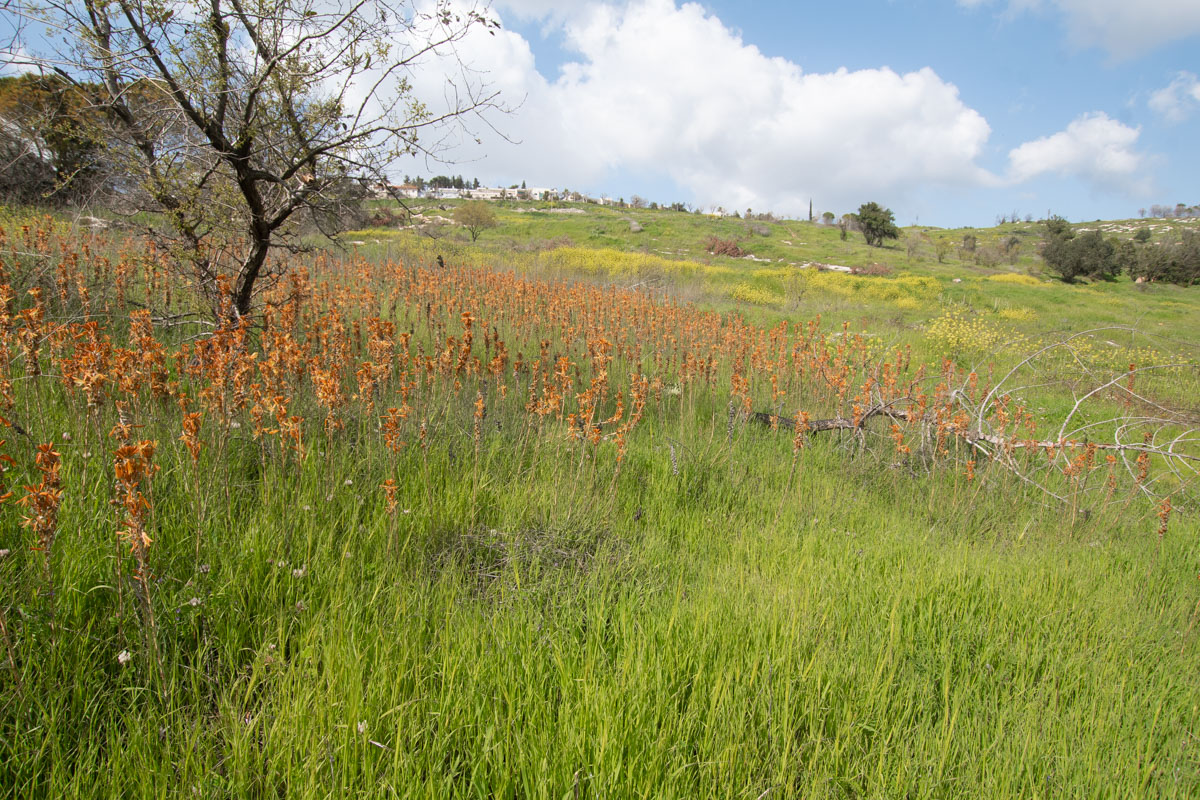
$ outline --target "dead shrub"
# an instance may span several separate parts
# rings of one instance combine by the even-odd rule
[[[742,250],[734,240],[726,239],[722,239],[714,235],[709,237],[706,242],[706,251],[714,255],[739,258],[745,255],[745,251]]]

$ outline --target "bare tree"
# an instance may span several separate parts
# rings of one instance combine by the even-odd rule
[[[168,238],[174,254],[217,308],[234,317],[248,314],[258,294],[283,273],[287,259],[270,257],[274,251],[298,249],[301,219],[327,223],[342,203],[386,178],[387,168],[402,156],[443,153],[451,125],[488,124],[483,113],[499,108],[499,99],[459,57],[456,48],[473,29],[493,31],[499,25],[476,7],[464,11],[442,0],[426,9],[413,0],[14,0],[12,7],[23,24],[48,25],[54,36],[10,43],[6,60],[60,75],[79,89],[105,122],[110,148],[131,180],[127,194],[135,209],[154,212],[154,233]],[[417,69],[453,66],[444,84],[445,106],[435,110],[416,94],[412,81]]]

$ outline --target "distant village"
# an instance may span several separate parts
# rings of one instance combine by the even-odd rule
[[[468,181],[461,177],[437,176],[429,180],[407,176],[398,184],[376,184],[371,187],[371,193],[376,198],[451,200],[462,199],[531,201],[584,203],[605,206],[659,209],[659,204],[634,195],[627,201],[623,198],[612,198],[606,195],[594,196],[572,190],[546,187],[527,186],[524,182],[506,187],[492,187],[482,186],[478,179]],[[694,209],[683,203],[673,203],[662,207],[681,211]],[[723,217],[726,213],[724,208],[715,207],[709,212]]]
[[[465,182],[460,178],[451,179],[437,178],[429,181],[411,179],[399,184],[378,184],[373,187],[373,195],[379,199],[393,198],[410,199],[422,198],[439,200],[462,199],[579,202],[613,206],[620,205],[625,201],[604,196],[594,197],[570,190],[544,187],[527,187],[524,183],[507,187],[483,187],[477,179],[472,182]]]

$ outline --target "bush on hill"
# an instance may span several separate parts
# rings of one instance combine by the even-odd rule
[[[1089,231],[1077,236],[1066,221],[1058,217],[1053,217],[1046,222],[1045,243],[1042,253],[1045,264],[1065,282],[1072,283],[1079,277],[1110,279],[1116,276],[1120,270],[1117,255],[1117,247],[1112,241],[1106,240],[1098,230]]]
[[[745,256],[745,251],[741,249],[735,241],[730,239],[722,239],[714,235],[708,238],[705,247],[706,251],[714,255],[720,255],[738,258]]]

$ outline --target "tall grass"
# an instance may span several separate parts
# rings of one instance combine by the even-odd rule
[[[261,326],[215,331],[163,324],[183,312],[159,298],[150,331],[138,307],[147,273],[130,268],[122,290],[86,257],[72,276],[70,232],[33,226],[3,263],[13,286],[33,268],[69,279],[43,278],[43,319],[27,294],[6,306],[7,484],[19,500],[40,480],[35,446],[53,442],[62,490],[52,544],[34,552],[29,506],[0,505],[0,587],[6,645],[0,677],[0,785],[21,797],[163,796],[654,797],[1190,797],[1200,790],[1196,614],[1200,527],[1186,508],[1160,533],[1159,507],[1123,481],[1118,500],[1076,516],[1008,471],[985,466],[968,478],[962,456],[905,458],[884,434],[814,433],[794,457],[793,431],[752,424],[742,407],[850,415],[865,376],[916,375],[904,355],[819,324],[768,329],[636,293],[599,292],[588,285],[523,279],[500,271],[317,260],[280,292]],[[155,441],[149,469],[122,472],[119,448]],[[115,509],[114,480],[124,475],[145,501]],[[30,376],[28,331],[37,330],[41,372]],[[140,523],[149,537],[143,566],[129,539]],[[138,264],[129,245],[114,244],[113,263]],[[791,370],[812,358],[832,381]]]

